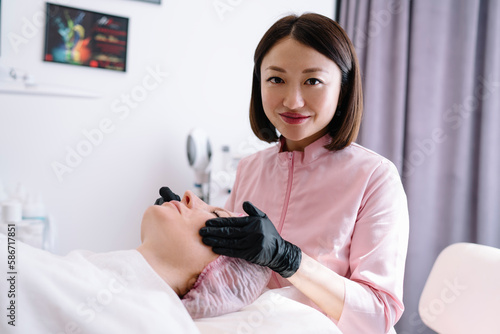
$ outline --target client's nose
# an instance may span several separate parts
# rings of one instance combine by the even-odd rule
[[[205,203],[204,202],[192,192],[188,190],[184,193],[182,200],[180,201],[189,208],[192,209],[201,205]]]

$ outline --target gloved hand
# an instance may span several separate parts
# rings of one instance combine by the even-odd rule
[[[155,202],[154,204],[157,205],[161,205],[165,202],[168,202],[172,200],[180,201],[181,200],[180,197],[171,191],[170,188],[166,187],[162,187],[161,189],[160,187],[159,193],[161,196],[161,198],[158,198]]]
[[[203,242],[207,245],[213,247],[213,251],[218,254],[244,259],[253,263],[268,267],[285,278],[292,276],[298,269],[300,265],[302,253],[300,248],[293,244],[283,239],[279,234],[267,215],[254,206],[249,202],[244,202],[243,207],[248,216],[242,217],[217,218],[208,220],[205,227],[201,228],[199,233],[202,237]]]

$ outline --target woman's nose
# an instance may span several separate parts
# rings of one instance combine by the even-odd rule
[[[181,203],[182,203],[188,207],[188,208],[192,209],[200,205],[203,203],[200,198],[199,198],[192,192],[188,190],[184,193],[182,200],[181,198]]]
[[[286,94],[283,101],[283,105],[289,109],[298,109],[304,106],[304,100],[300,87],[298,87],[290,86],[287,90],[285,94]]]

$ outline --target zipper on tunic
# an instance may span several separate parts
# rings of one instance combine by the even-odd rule
[[[282,231],[288,207],[293,179],[294,157],[294,152],[289,152],[288,157],[289,157],[288,174],[288,180],[283,207],[279,224],[278,232],[281,233]]]
[[[293,179],[294,157],[294,152],[289,152],[288,157],[289,162],[288,167],[288,179],[284,202],[280,220],[278,227],[278,232],[281,234],[286,216],[287,211],[288,207]],[[282,287],[278,279],[278,274],[272,271],[272,278],[278,287]]]

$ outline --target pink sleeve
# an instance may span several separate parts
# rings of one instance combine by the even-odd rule
[[[397,170],[391,162],[383,162],[372,174],[366,188],[358,215],[352,238],[349,261],[351,276],[346,279],[344,308],[338,324],[343,333],[387,333],[399,319],[404,309],[402,301],[404,270],[408,240],[409,223],[406,197]]]

